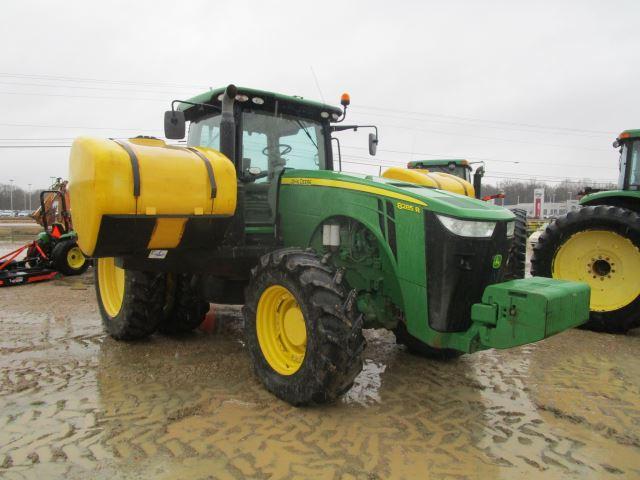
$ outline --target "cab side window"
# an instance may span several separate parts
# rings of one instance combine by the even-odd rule
[[[219,114],[211,117],[201,120],[196,123],[191,123],[188,138],[188,145],[193,146],[200,146],[219,150],[220,146],[220,118]]]

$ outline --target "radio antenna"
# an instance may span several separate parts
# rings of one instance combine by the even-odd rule
[[[317,88],[323,103],[327,103],[326,102],[319,84],[318,79],[315,72],[313,68],[313,66],[310,66],[311,71]]]

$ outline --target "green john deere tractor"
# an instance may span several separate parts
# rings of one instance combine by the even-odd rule
[[[269,391],[295,405],[328,402],[347,391],[362,368],[365,327],[395,330],[398,340],[419,353],[443,358],[490,348],[507,348],[537,341],[583,323],[588,317],[589,289],[587,284],[537,277],[503,283],[505,260],[515,228],[514,215],[508,210],[457,194],[390,179],[334,171],[331,133],[365,127],[343,124],[349,100],[345,94],[340,108],[290,96],[230,85],[184,101],[175,101],[165,116],[166,138],[183,139],[187,120],[190,124],[186,146],[168,145],[156,138],[142,137],[121,141],[80,137],[74,143],[69,161],[74,222],[83,252],[97,259],[95,272],[97,297],[105,329],[117,340],[139,339],[155,332],[178,333],[192,330],[202,321],[210,302],[244,303],[246,342],[255,372]],[[370,153],[375,153],[378,132],[369,135]]]
[[[534,251],[532,261],[533,275],[587,282],[591,288],[591,309],[590,320],[584,326],[592,330],[616,333],[623,333],[640,325],[640,130],[626,130],[619,135],[613,145],[620,150],[619,175],[618,189],[609,191],[588,190],[580,201],[582,208],[562,216],[549,225],[540,237]]]

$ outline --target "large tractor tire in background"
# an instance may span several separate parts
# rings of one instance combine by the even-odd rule
[[[610,206],[587,206],[569,213],[550,224],[540,237],[533,253],[532,275],[587,282],[591,288],[590,320],[583,326],[591,330],[615,333],[623,333],[640,325],[640,216],[631,210]]]
[[[85,272],[89,266],[89,261],[84,255],[78,246],[75,240],[63,240],[54,246],[52,253],[52,260],[54,269],[67,276],[79,275]]]
[[[159,326],[159,331],[168,335],[177,335],[190,332],[199,326],[203,321],[210,307],[209,303],[203,300],[200,285],[200,276],[192,274],[177,274],[173,275],[167,275],[167,281],[166,302],[162,321]]]
[[[137,340],[147,337],[156,331],[163,316],[163,311],[166,301],[166,275],[153,272],[143,272],[127,270],[117,267],[113,258],[101,258],[96,261],[95,272],[95,278],[97,298],[103,324],[106,331],[113,338],[119,340]]]
[[[398,326],[393,330],[396,338],[396,343],[400,344],[405,346],[409,352],[415,355],[436,360],[449,360],[454,359],[462,355],[464,353],[454,349],[442,348],[435,348],[421,341],[410,334],[407,329],[404,323],[400,322]]]
[[[270,392],[293,405],[319,404],[333,401],[349,389],[362,368],[362,355],[365,345],[362,329],[362,318],[355,308],[355,291],[350,292],[343,278],[311,251],[290,248],[276,251],[262,257],[252,273],[252,278],[247,290],[244,310],[246,339],[255,373]]]
[[[508,280],[521,279],[525,277],[526,261],[527,233],[527,214],[526,210],[520,209],[514,209],[511,211],[515,214],[514,237],[508,255],[505,267],[504,280]]]

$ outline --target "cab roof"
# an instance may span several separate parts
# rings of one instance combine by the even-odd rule
[[[617,138],[617,140],[622,140],[629,139],[640,138],[640,129],[629,129],[631,130],[626,130],[619,134]]]
[[[430,166],[447,166],[453,162],[456,166],[462,166],[469,167],[469,162],[464,159],[436,159],[434,160],[418,160],[409,162],[407,165],[408,168],[420,168],[422,167],[427,168]]]
[[[291,96],[273,92],[245,87],[238,87],[236,102],[249,102],[252,108],[262,110],[276,111],[283,113],[303,116],[321,120],[328,118],[335,121],[342,115],[342,108],[306,99],[299,96]],[[227,87],[219,87],[186,100],[193,103],[203,103],[221,106],[221,96]],[[179,104],[178,109],[184,111],[187,120],[191,120],[202,115],[201,107],[184,104]]]

